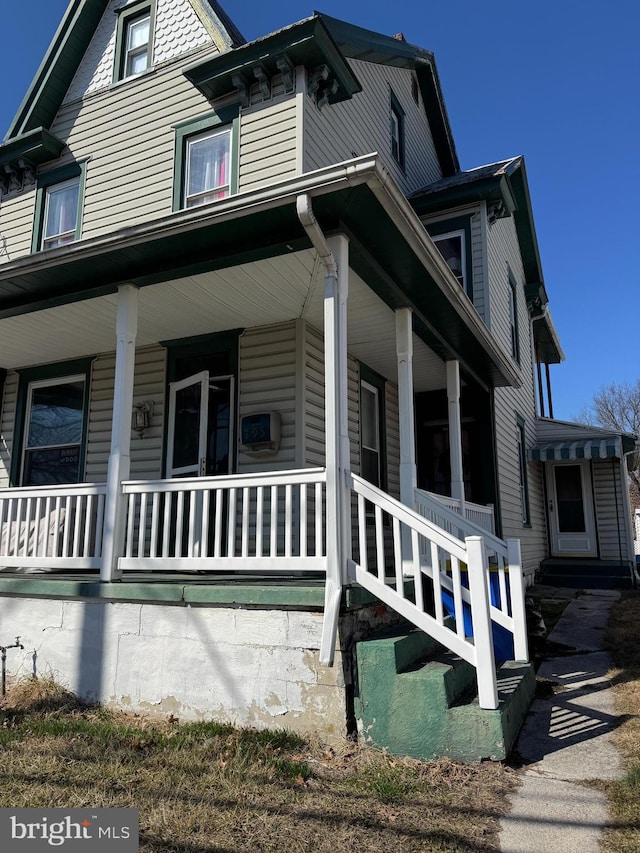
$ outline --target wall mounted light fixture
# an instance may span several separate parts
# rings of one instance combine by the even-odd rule
[[[145,431],[150,425],[150,419],[153,414],[154,401],[138,401],[133,403],[132,424],[132,429],[137,433],[139,437],[142,437]]]

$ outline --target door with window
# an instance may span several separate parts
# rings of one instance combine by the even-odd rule
[[[551,539],[551,551],[554,556],[581,557],[597,557],[597,547],[593,500],[590,473],[590,462],[586,460],[569,463],[547,463],[548,483],[548,504]]]

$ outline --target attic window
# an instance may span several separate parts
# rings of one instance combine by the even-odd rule
[[[405,140],[404,111],[395,95],[391,91],[390,96],[390,122],[391,152],[393,157],[402,169],[405,163]]]
[[[151,67],[152,61],[154,10],[155,3],[148,0],[139,0],[139,2],[130,3],[115,12],[119,15],[116,42],[116,58],[114,70],[114,82],[132,77],[142,73]]]

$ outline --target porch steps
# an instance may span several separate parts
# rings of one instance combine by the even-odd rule
[[[478,705],[474,667],[450,652],[422,632],[407,629],[403,632],[386,633],[357,643],[356,715],[363,741],[394,754],[424,759],[447,757],[467,762],[485,759],[503,760],[508,756],[532,700],[535,687],[535,676],[532,664],[507,662],[498,669],[499,707],[495,710],[481,709]]]
[[[629,565],[618,561],[613,561],[590,559],[547,558],[541,562],[539,582],[553,586],[577,589],[630,589],[633,585],[632,577]]]

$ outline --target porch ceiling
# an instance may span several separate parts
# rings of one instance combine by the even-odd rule
[[[324,268],[317,262],[314,250],[304,250],[223,270],[208,272],[140,289],[137,346],[142,347],[166,340],[202,335],[234,328],[264,326],[303,318],[320,331],[323,327]],[[117,294],[108,295],[0,320],[0,365],[9,369],[114,351]],[[396,382],[395,313],[352,271],[350,276],[348,310],[348,345],[351,354],[390,380]],[[414,335],[416,392],[444,387],[446,383],[444,362]]]
[[[509,357],[499,349],[459,286],[408,203],[373,154],[284,181],[267,189],[241,193],[214,206],[175,213],[168,217],[0,265],[0,318],[13,318],[10,326],[2,322],[11,339],[0,338],[0,367],[75,356],[83,336],[93,352],[113,349],[109,328],[103,312],[114,311],[113,295],[120,284],[130,283],[142,288],[140,342],[196,335],[202,324],[209,330],[281,321],[304,315],[310,268],[309,240],[296,214],[296,200],[301,193],[311,196],[316,217],[326,234],[342,232],[350,237],[350,266],[388,308],[411,307],[414,311],[414,329],[440,359],[457,359],[486,386],[521,383]],[[287,257],[301,253],[305,260],[301,268],[287,268]],[[59,307],[89,300],[68,313],[55,313]],[[39,321],[16,318],[48,309]],[[235,298],[241,300],[242,318],[234,317]],[[69,341],[64,317],[76,328]]]

